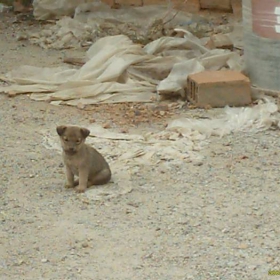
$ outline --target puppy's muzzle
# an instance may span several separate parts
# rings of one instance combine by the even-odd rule
[[[72,148],[70,148],[66,150],[65,149],[65,153],[69,155],[74,155],[76,153],[76,149]]]

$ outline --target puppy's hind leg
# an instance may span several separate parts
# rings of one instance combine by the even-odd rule
[[[110,169],[106,169],[108,168],[101,170],[100,172],[96,174],[94,178],[91,178],[88,182],[88,187],[92,186],[93,185],[102,185],[108,183],[111,178],[111,173]]]

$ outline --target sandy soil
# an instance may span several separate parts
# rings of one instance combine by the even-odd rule
[[[279,130],[255,134],[235,134],[222,139],[212,138],[209,147],[201,151],[205,161],[200,164],[185,163],[177,164],[161,164],[157,166],[138,166],[131,170],[133,188],[130,193],[111,199],[97,202],[85,200],[84,196],[63,188],[64,180],[61,156],[54,151],[46,149],[42,144],[42,136],[37,132],[43,129],[54,131],[56,126],[61,123],[90,124],[93,119],[98,123],[110,122],[116,130],[145,131],[163,127],[165,122],[175,116],[188,114],[185,108],[177,109],[160,118],[150,116],[150,121],[120,124],[120,117],[116,121],[113,108],[107,111],[101,109],[88,111],[65,107],[59,108],[45,103],[33,102],[24,96],[10,98],[0,94],[1,107],[0,112],[1,185],[0,218],[0,280],[31,279],[47,279],[58,280],[74,279],[93,280],[116,279],[154,279],[158,280],[183,279],[203,280],[208,279],[271,279],[268,270],[280,270],[279,243],[279,199],[280,195],[279,180]],[[1,75],[20,65],[53,66],[60,65],[65,55],[81,55],[83,51],[63,51],[43,50],[26,42],[15,40],[19,30],[26,28],[40,28],[37,24],[29,26],[25,23],[11,23],[11,18],[3,17],[0,21],[0,55]],[[208,113],[195,110],[191,113],[204,114]],[[111,163],[110,155],[106,155]]]

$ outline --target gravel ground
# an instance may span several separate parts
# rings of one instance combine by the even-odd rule
[[[0,222],[0,280],[28,279],[50,279],[54,280],[79,279],[121,279],[155,279],[159,280],[182,279],[209,280],[216,279],[262,279],[279,279],[279,276],[268,276],[268,270],[280,270],[279,243],[279,199],[280,195],[279,180],[278,131],[269,131],[257,134],[243,133],[231,135],[221,139],[211,137],[211,144],[200,153],[205,157],[202,164],[185,163],[154,166],[139,166],[131,170],[133,189],[130,193],[109,200],[90,202],[72,191],[63,188],[64,178],[60,154],[44,148],[39,130],[54,130],[58,123],[90,123],[92,118],[101,124],[111,116],[100,110],[95,113],[66,107],[62,109],[45,103],[33,102],[24,96],[10,99],[0,94],[1,183]],[[0,50],[1,74],[23,63],[40,66],[52,66],[61,64],[64,53],[55,51],[45,51],[25,43],[16,41],[16,32],[25,25],[9,25],[2,19],[0,37]],[[143,131],[161,127],[168,117],[161,122],[126,128]],[[185,109],[181,109],[175,114],[186,115]],[[83,51],[71,52],[76,55]]]

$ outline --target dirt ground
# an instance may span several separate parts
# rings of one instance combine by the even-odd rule
[[[120,122],[125,115],[117,111],[131,111],[127,105],[116,105],[111,108],[99,106],[94,110],[87,111],[68,107],[57,107],[44,103],[31,101],[27,96],[9,98],[2,94],[0,114],[1,183],[0,218],[0,280],[31,279],[73,280],[136,279],[176,280],[191,279],[200,280],[211,279],[278,279],[279,276],[267,276],[270,270],[280,270],[279,241],[279,202],[280,192],[279,168],[280,162],[278,153],[279,131],[269,131],[257,134],[241,133],[228,136],[221,139],[212,138],[208,147],[200,152],[205,157],[201,164],[186,162],[134,167],[131,171],[133,190],[127,194],[103,201],[89,201],[84,199],[84,195],[63,188],[64,178],[61,156],[53,150],[46,149],[42,144],[42,138],[38,131],[42,129],[54,131],[57,124],[70,123],[88,125],[94,121],[101,124],[108,123],[117,131],[126,130],[140,133],[162,128],[168,120],[178,115],[184,116],[190,113],[185,107],[174,107],[170,112],[160,117],[149,107],[139,107],[150,116],[137,121],[137,113],[134,117],[134,122]],[[0,22],[0,75],[20,65],[53,66],[62,65],[65,55],[81,55],[85,51],[65,51],[43,50],[24,41],[16,41],[17,33],[24,28],[40,28],[39,24],[30,26],[25,23],[11,23],[12,17],[1,17]],[[203,111],[191,110],[192,114],[208,114]],[[106,155],[110,163],[115,160]]]

